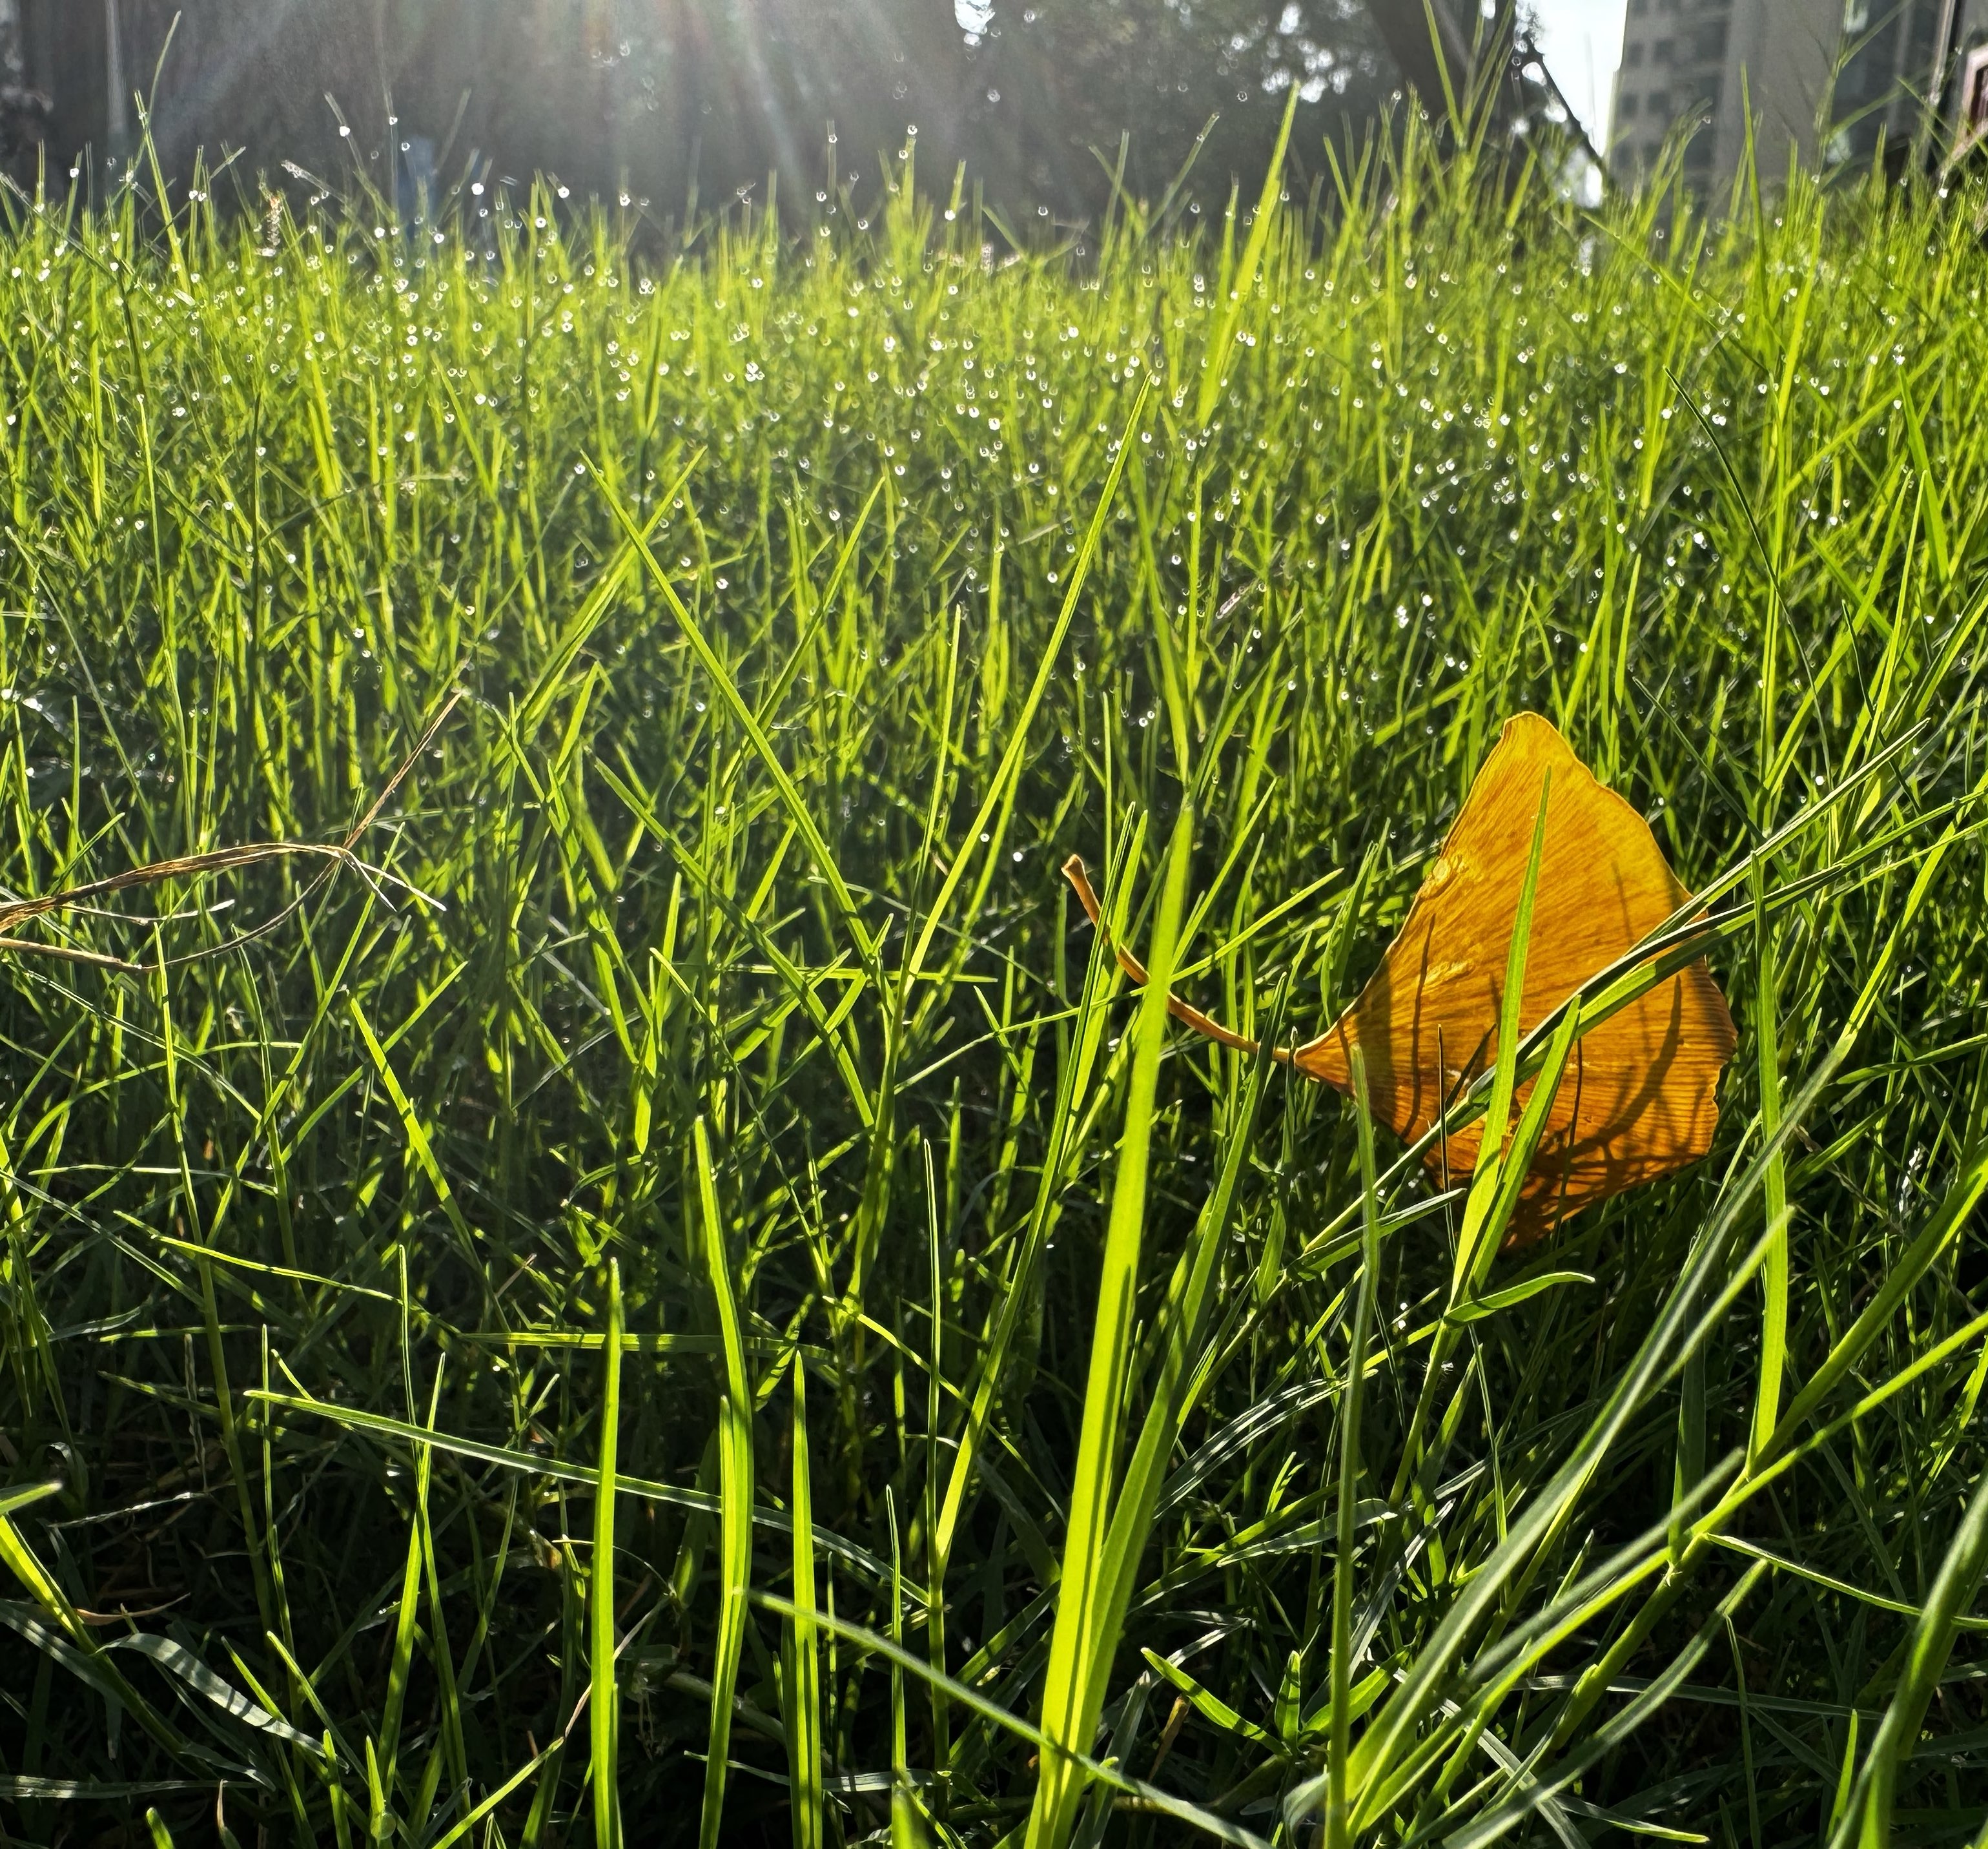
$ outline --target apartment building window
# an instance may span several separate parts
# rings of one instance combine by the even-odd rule
[[[1640,99],[1634,93],[1625,94],[1620,100],[1618,113],[1620,119],[1628,120],[1635,118],[1638,113]]]
[[[1626,66],[1631,69],[1640,68],[1644,63],[1645,47],[1642,42],[1638,42],[1631,44],[1626,49]]]
[[[1968,54],[1962,76],[1960,90],[1960,127],[1956,148],[1956,157],[1988,137],[1988,46],[1975,49]]]
[[[1657,40],[1654,46],[1653,61],[1659,66],[1669,66],[1675,62],[1675,39],[1667,38]]]

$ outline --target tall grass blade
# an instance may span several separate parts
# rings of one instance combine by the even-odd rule
[[[607,1318],[603,1349],[603,1383],[593,1546],[590,1576],[590,1783],[596,1849],[617,1849],[622,1837],[617,1769],[620,1702],[615,1586],[617,1444],[620,1414],[623,1313],[619,1264],[610,1258],[607,1266]]]
[[[813,1532],[811,1458],[807,1423],[804,1363],[797,1353],[791,1363],[792,1416],[790,1514],[792,1526],[793,1617],[788,1620],[783,1689],[787,1740],[789,1803],[794,1849],[823,1849],[827,1842],[817,1610],[817,1571]]]
[[[1351,1743],[1352,1634],[1357,1498],[1363,1466],[1361,1415],[1380,1259],[1372,1121],[1364,1057],[1355,1048],[1352,1076],[1362,1198],[1362,1246],[1355,1305],[1349,1335],[1338,1424],[1337,1489],[1331,1599],[1330,1700],[1324,1831],[1327,1849],[1346,1849],[1352,1839],[1354,1789],[1349,1777]],[[1539,846],[1536,832],[1526,898],[1536,876]]]
[[[1917,1746],[1925,1717],[1947,1668],[1960,1618],[1973,1603],[1988,1572],[1988,1472],[1977,1483],[1908,1642],[1903,1673],[1872,1739],[1857,1782],[1862,1788],[1861,1805],[1854,1790],[1845,1813],[1831,1837],[1831,1849],[1854,1841],[1861,1849],[1882,1849],[1893,1841],[1898,1783],[1905,1762]]]
[[[719,1601],[699,1836],[700,1849],[714,1849],[721,1837],[734,1700],[748,1611],[754,1480],[752,1420],[755,1402],[746,1370],[745,1350],[722,1217],[718,1206],[708,1132],[701,1117],[692,1126],[694,1198],[688,1230],[711,1298],[722,1343],[723,1383],[718,1404],[718,1468],[721,1512],[718,1592]]]
[[[1043,1757],[1028,1828],[1028,1849],[1063,1849],[1073,1827],[1084,1786],[1066,1754],[1088,1752],[1116,1648],[1116,1634],[1100,1637],[1097,1629],[1110,1566],[1101,1553],[1118,1485],[1117,1460],[1134,1337],[1133,1316],[1145,1221],[1148,1159],[1152,1136],[1158,1070],[1167,1033],[1167,994],[1176,958],[1192,852],[1192,811],[1184,811],[1175,823],[1166,862],[1149,974],[1131,1031],[1133,1060],[1100,1275],[1077,1454],[1043,1701],[1043,1733],[1060,1752]]]

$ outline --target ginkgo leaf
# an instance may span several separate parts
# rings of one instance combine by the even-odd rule
[[[1543,786],[1547,808],[1518,1022],[1523,1034],[1669,919],[1689,899],[1641,816],[1597,781],[1549,721],[1526,713],[1510,720],[1477,777],[1395,940],[1358,998],[1323,1035],[1283,1056],[1307,1076],[1350,1092],[1351,1050],[1361,1050],[1373,1113],[1404,1140],[1420,1139],[1496,1059],[1500,994]],[[1509,1237],[1523,1245],[1581,1208],[1685,1167],[1707,1153],[1717,1122],[1716,1085],[1736,1038],[1726,1001],[1701,960],[1591,1028],[1577,1041],[1520,1192]],[[1455,1178],[1475,1170],[1483,1131],[1477,1122],[1445,1133],[1428,1154],[1431,1167]],[[1250,1050],[1252,1043],[1176,999],[1174,1014],[1225,1045]],[[1065,867],[1094,922],[1099,913],[1079,861]],[[1120,960],[1136,981],[1145,979],[1135,960],[1121,950]]]

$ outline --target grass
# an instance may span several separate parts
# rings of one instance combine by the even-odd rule
[[[1988,1455],[1982,818],[1988,347],[1977,198],[1746,189],[1709,224],[1647,195],[1585,215],[1533,194],[1499,199],[1412,141],[1396,164],[1165,243],[1120,210],[1088,269],[998,246],[899,191],[861,224],[847,198],[798,244],[749,221],[661,250],[611,214],[558,223],[546,191],[460,199],[433,234],[314,194],[247,217],[189,196],[171,219],[17,205],[0,277],[5,434],[0,881],[24,899],[245,842],[342,842],[457,689],[468,689],[330,882],[294,855],[10,914],[1,1017],[1,1815],[24,1842],[1027,1844],[1963,1843],[1988,1824]],[[1640,808],[1718,923],[1711,960],[1741,1027],[1712,1157],[1513,1258],[1496,1251],[1543,1093],[1581,1030],[1650,975],[1602,976],[1484,1088],[1506,1153],[1448,1197],[1336,1095],[1181,1032],[1125,984],[1057,874],[1073,850],[1097,867],[1110,926],[1195,1001],[1249,1031],[1315,1031],[1371,969],[1500,723],[1539,709]]]

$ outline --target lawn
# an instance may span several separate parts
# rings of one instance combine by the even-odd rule
[[[0,1815],[12,1841],[459,1843],[1072,1844],[1962,1843],[1988,1820],[1988,1097],[1983,940],[1988,327],[1977,195],[1748,188],[1709,220],[1650,195],[1583,212],[1533,187],[1511,197],[1412,146],[1398,161],[1195,225],[1123,206],[1075,247],[1015,252],[969,201],[827,199],[811,231],[734,217],[690,240],[537,190],[460,197],[439,229],[401,225],[363,193],[197,186],[165,220],[127,191],[93,213],[15,201],[1,269],[0,830]],[[1339,1094],[1175,1028],[1121,975],[1058,871],[1081,853],[1124,934],[1211,1013],[1279,1040],[1317,1032],[1373,970],[1506,719],[1547,716],[1709,902],[1709,959],[1740,1028],[1712,1155],[1516,1252]],[[1505,1041],[1507,1082],[1551,1049]]]

